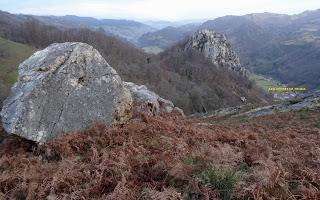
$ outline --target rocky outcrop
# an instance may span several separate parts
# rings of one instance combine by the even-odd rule
[[[125,82],[125,87],[128,88],[132,95],[134,102],[134,106],[136,110],[141,111],[146,111],[151,114],[155,115],[162,112],[167,113],[171,113],[173,112],[182,116],[184,116],[184,115],[183,111],[179,108],[174,106],[174,104],[170,101],[162,98],[157,94],[149,90],[146,86],[142,85],[140,86],[130,82]]]
[[[30,140],[42,143],[60,134],[68,132],[74,132],[85,128],[92,123],[102,123],[109,124],[128,120],[131,116],[132,97],[130,93],[124,85],[121,79],[114,69],[110,67],[97,50],[87,44],[81,43],[64,43],[60,44],[53,44],[43,50],[37,52],[19,66],[19,76],[18,81],[12,89],[11,94],[5,101],[1,114],[4,128],[7,132],[19,135]]]
[[[299,111],[305,109],[316,109],[320,108],[320,91],[312,91],[312,92],[300,95],[293,99],[276,104],[264,106],[265,107],[242,106],[231,107],[227,108],[220,109],[209,113],[203,114],[194,115],[193,117],[209,118],[214,117],[240,117],[242,116],[251,118],[254,117],[263,116],[272,114],[276,113],[289,112]]]
[[[210,59],[215,65],[225,67],[232,70],[244,75],[247,73],[246,69],[241,66],[238,55],[235,52],[231,47],[231,45],[223,34],[205,29],[197,32],[189,39],[185,47],[186,50],[193,49],[201,52],[205,57]]]
[[[302,95],[294,99],[277,104],[258,108],[242,113],[236,116],[243,116],[254,117],[267,115],[275,113],[284,112],[288,112],[297,111],[305,109],[310,109],[319,108],[320,106],[320,91],[316,91],[311,93]]]

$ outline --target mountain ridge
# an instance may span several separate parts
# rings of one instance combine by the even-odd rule
[[[218,108],[232,106],[247,103],[262,103],[261,99],[269,99],[266,95],[255,87],[254,83],[246,78],[239,77],[229,70],[219,69],[219,67],[195,51],[185,51],[184,48],[177,46],[164,52],[162,55],[154,55],[148,54],[133,46],[114,37],[109,36],[104,33],[88,29],[60,29],[56,27],[47,25],[35,20],[31,20],[21,24],[19,27],[9,23],[4,27],[3,37],[33,46],[41,49],[53,43],[72,42],[80,42],[87,43],[97,49],[111,66],[115,68],[124,81],[131,82],[141,85],[145,85],[153,91],[166,99],[172,100],[177,107],[181,108],[188,114],[195,112],[206,112]],[[241,97],[246,97],[247,102],[242,102]],[[183,61],[177,63],[177,59]],[[180,65],[180,69],[176,68]]]
[[[239,16],[231,15],[207,21],[195,29],[195,31],[201,29],[208,29],[225,34],[239,55],[242,65],[253,72],[279,80],[288,85],[305,87],[312,91],[320,86],[320,68],[318,63],[320,63],[320,54],[319,50],[320,42],[320,10],[314,10],[292,15],[269,13],[256,13]],[[150,44],[157,46],[157,38],[162,39],[159,41],[166,41],[164,46],[158,46],[162,48],[168,48],[188,36],[189,33],[182,35],[180,30],[176,30],[172,29],[170,35],[161,34],[161,30],[152,33],[148,33],[148,37],[144,38],[146,34],[140,38],[140,43],[144,44],[150,37]],[[177,36],[175,40],[173,35]]]

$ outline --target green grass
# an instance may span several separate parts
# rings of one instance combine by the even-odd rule
[[[143,49],[146,53],[157,54],[161,53],[161,52],[164,50],[160,48],[155,46],[147,46],[149,47],[144,47]]]
[[[271,87],[280,87],[276,85],[280,84],[281,83],[273,79],[270,81],[265,80],[263,76],[252,73],[250,75],[250,79],[256,82],[257,86],[261,88],[266,91]]]
[[[249,181],[250,176],[248,176],[252,173],[250,168],[247,164],[243,162],[239,162],[234,168],[227,170],[221,168],[216,166],[207,165],[207,163],[202,160],[197,159],[189,157],[187,157],[182,160],[182,162],[187,165],[193,166],[193,170],[189,176],[195,178],[196,182],[201,185],[205,187],[209,190],[218,192],[221,199],[224,200],[230,200],[234,198],[232,194],[239,177],[237,177],[236,173],[239,172],[247,175]],[[200,198],[200,194],[192,189],[192,184],[194,183],[189,182],[189,185],[185,186],[181,191],[183,193],[184,199],[190,200]]]
[[[36,51],[36,49],[27,45],[22,44],[14,42],[4,39],[0,37],[0,82],[2,82],[5,86],[9,87],[13,85],[16,81],[17,77],[17,69],[18,65],[26,59]]]
[[[314,124],[315,129],[316,128],[319,128],[320,130],[320,123],[318,123]]]
[[[213,189],[219,191],[221,199],[224,200],[228,200],[232,199],[232,191],[234,187],[237,180],[236,179],[235,172],[234,170],[230,170],[226,171],[219,168],[212,167],[207,169],[197,176],[198,181],[203,185],[204,185],[208,188]]]

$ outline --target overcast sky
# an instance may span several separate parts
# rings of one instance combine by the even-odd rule
[[[0,10],[16,13],[43,15],[70,15],[89,16],[99,18],[133,19],[138,20],[168,20],[172,21],[192,19],[204,19],[217,17],[227,15],[241,15],[250,13],[267,12],[294,14],[302,12],[306,10],[314,10],[320,8],[320,0],[0,0]]]

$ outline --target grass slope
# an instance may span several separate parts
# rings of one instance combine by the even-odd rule
[[[280,82],[273,79],[267,79],[264,77],[260,75],[252,73],[250,73],[250,79],[256,82],[257,86],[267,92],[270,90],[268,89],[274,87],[278,87],[282,84]]]
[[[2,82],[5,86],[9,87],[16,82],[17,74],[17,69],[18,65],[31,55],[33,54],[36,49],[32,47],[22,44],[14,42],[4,39],[0,37],[0,83]]]
[[[153,46],[149,46],[147,47],[143,47],[142,49],[147,53],[154,54],[158,54],[164,51],[165,50],[159,47]]]
[[[319,165],[320,125],[320,110],[309,111],[305,110],[300,112],[275,114],[252,119],[244,118],[218,119],[181,119],[174,116],[161,116],[150,118],[143,115],[141,119],[132,120],[127,124],[110,127],[96,125],[82,132],[62,136],[47,144],[39,146],[12,136],[5,139],[0,146],[0,199],[109,199],[130,200],[139,199],[143,200],[220,199],[319,199],[320,195],[320,169]]]

